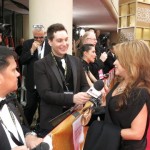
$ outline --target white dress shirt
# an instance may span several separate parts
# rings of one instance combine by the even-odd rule
[[[19,134],[25,146],[25,141],[23,132],[19,122],[18,121],[15,115],[12,112],[13,117],[15,120],[15,125],[14,123],[9,110],[7,105],[5,103],[3,107],[0,111],[0,117],[3,123],[2,125],[5,131],[9,141],[11,148],[13,148],[17,146],[12,139],[10,135],[9,131],[12,132],[12,133],[16,138],[17,139],[19,140],[18,134]],[[6,98],[0,98],[0,101],[4,99]]]
[[[39,59],[42,59],[44,56],[45,45],[45,41],[44,41],[42,46],[39,46],[38,49],[38,55]]]

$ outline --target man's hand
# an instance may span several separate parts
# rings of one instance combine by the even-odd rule
[[[108,56],[106,52],[104,52],[100,55],[100,59],[104,62],[105,62]]]
[[[41,138],[39,138],[33,135],[27,135],[25,138],[26,143],[28,148],[33,149],[34,148],[42,142],[44,140]]]
[[[18,146],[12,149],[10,150],[28,150],[30,149],[25,146]]]
[[[37,41],[34,41],[32,44],[32,46],[30,50],[31,52],[32,55],[37,49],[40,45],[41,44]]]
[[[90,96],[85,92],[80,92],[76,94],[73,96],[73,102],[76,104],[81,105],[86,103],[86,102],[90,100]]]

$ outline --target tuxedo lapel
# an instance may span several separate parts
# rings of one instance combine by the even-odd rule
[[[0,136],[0,148],[6,149],[7,150],[11,149],[10,144],[8,140],[8,139],[3,127],[2,126],[1,122],[0,124],[0,133],[1,131]]]
[[[45,56],[50,53],[51,49],[50,45],[49,45],[47,40],[45,40],[45,44],[44,55]]]
[[[47,63],[49,66],[49,68],[50,66],[55,75],[58,81],[62,88],[63,90],[63,85],[61,77],[57,67],[55,63],[54,62],[53,57],[52,59],[51,53],[49,56],[51,57],[47,57],[47,62],[49,63]]]
[[[59,72],[58,69],[54,63],[51,65],[51,67],[56,77],[62,88],[63,88],[63,85],[61,77]]]
[[[75,61],[74,63],[74,59],[71,58],[73,57],[71,57],[68,55],[67,54],[68,59],[70,62],[72,70],[73,76],[74,90],[75,91],[76,91],[77,83],[77,67]]]

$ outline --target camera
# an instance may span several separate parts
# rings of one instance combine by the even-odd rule
[[[0,23],[0,32],[1,34],[2,32],[3,36],[9,36],[7,37],[11,36],[11,34],[12,28],[10,24],[6,24]]]

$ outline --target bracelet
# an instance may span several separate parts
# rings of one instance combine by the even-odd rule
[[[38,136],[37,135],[36,133],[32,131],[33,132],[27,132],[25,135],[25,137],[28,135]]]

